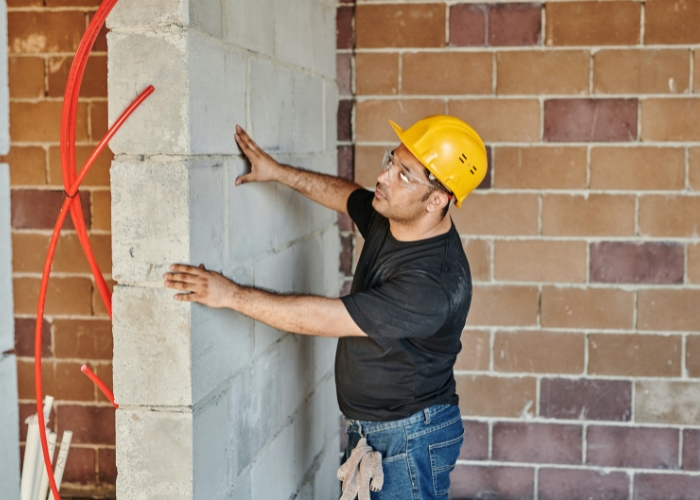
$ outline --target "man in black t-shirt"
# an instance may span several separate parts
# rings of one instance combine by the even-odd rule
[[[476,132],[459,119],[442,115],[425,118],[406,130],[391,122],[402,144],[385,154],[374,193],[350,181],[279,164],[257,146],[241,127],[237,127],[236,141],[251,163],[251,172],[238,178],[236,183],[277,181],[327,207],[350,216],[365,240],[349,296],[337,299],[306,295],[283,295],[238,284],[201,266],[174,264],[165,276],[165,286],[179,290],[176,300],[202,303],[211,307],[228,307],[281,330],[300,334],[339,338],[335,368],[338,403],[348,422],[349,442],[339,476],[343,481],[344,499],[352,500],[359,490],[365,491],[370,487],[369,478],[373,475],[371,499],[446,499],[450,475],[464,438],[453,373],[454,362],[461,348],[460,337],[471,302],[472,287],[469,267],[459,236],[447,212],[453,199],[457,207],[486,175],[486,149]],[[368,469],[365,455],[382,466]]]

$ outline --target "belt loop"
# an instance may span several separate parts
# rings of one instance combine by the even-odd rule
[[[429,408],[426,408],[423,410],[425,423],[426,425],[430,424],[430,413]]]
[[[358,426],[358,432],[361,438],[366,437],[363,435],[362,424],[360,421],[356,421],[356,422]]]

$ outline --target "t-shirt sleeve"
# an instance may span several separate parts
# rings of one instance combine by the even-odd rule
[[[352,318],[364,333],[381,345],[403,338],[426,338],[432,336],[446,321],[450,313],[450,301],[447,293],[434,276],[419,270],[412,270],[400,274],[376,287],[342,297],[341,299]]]
[[[352,192],[348,198],[347,207],[349,215],[358,228],[362,236],[366,238],[372,221],[377,212],[372,205],[372,200],[375,194],[368,190],[360,188]]]

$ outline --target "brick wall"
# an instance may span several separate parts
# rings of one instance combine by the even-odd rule
[[[20,421],[34,412],[33,340],[38,289],[51,232],[63,199],[59,144],[59,125],[64,89],[72,58],[90,17],[100,4],[97,0],[8,0],[8,27],[11,148],[8,155],[1,158],[10,166],[15,333],[20,411]],[[111,383],[112,336],[111,326],[69,219],[59,243],[48,294],[43,338],[44,392],[57,398],[50,428],[61,433],[66,429],[73,430],[74,436],[62,489],[69,496],[113,496],[116,475],[114,410],[102,395],[80,371],[80,366],[87,362],[105,382]],[[86,71],[77,116],[77,153],[79,168],[107,129],[107,71],[106,40],[103,32],[97,41]],[[113,155],[106,149],[81,188],[81,199],[90,236],[99,265],[109,279],[111,270],[109,166]],[[22,443],[26,435],[26,425],[20,425]]]
[[[387,118],[406,126],[428,114],[449,113],[468,121],[481,134],[489,149],[491,174],[452,216],[462,236],[475,282],[473,302],[455,371],[467,438],[450,489],[453,498],[552,499],[594,498],[598,499],[695,498],[700,487],[700,49],[700,2],[667,0],[592,2],[484,3],[357,0],[342,2],[337,13],[340,168],[366,187],[374,187],[383,151],[397,143]],[[345,249],[352,251],[352,225],[345,223]],[[346,252],[344,263],[349,282],[353,257]],[[355,235],[355,257],[363,242]]]

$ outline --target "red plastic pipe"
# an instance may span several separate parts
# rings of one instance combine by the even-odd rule
[[[64,96],[61,123],[60,145],[63,180],[66,197],[57,219],[51,239],[43,272],[38,302],[35,335],[35,391],[37,412],[43,456],[54,500],[60,500],[48,451],[48,445],[43,410],[42,366],[41,362],[42,327],[48,282],[61,228],[69,212],[78,237],[87,259],[101,297],[110,317],[112,316],[111,295],[93,253],[82,214],[81,200],[78,195],[79,187],[100,154],[114,135],[133,112],[155,89],[151,84],[146,88],[109,129],[77,175],[75,157],[76,114],[81,83],[90,52],[107,16],[118,0],[104,0],[93,17],[80,43],[70,70]],[[103,382],[87,367],[83,367],[83,372],[94,381],[117,409],[118,407],[111,392]]]
[[[103,393],[112,404],[116,410],[120,407],[115,401],[114,396],[112,392],[107,386],[86,364],[81,367],[81,371],[92,380]]]

